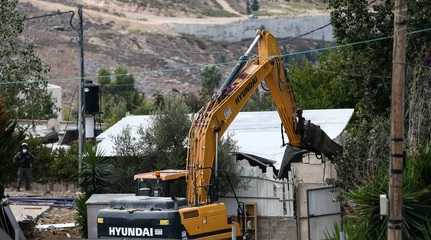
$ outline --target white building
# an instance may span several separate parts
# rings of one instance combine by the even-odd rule
[[[242,169],[242,177],[247,184],[247,189],[237,189],[236,194],[240,201],[246,203],[255,203],[257,207],[257,215],[259,219],[259,233],[260,239],[296,239],[296,221],[301,222],[300,218],[295,220],[294,197],[295,189],[298,184],[310,183],[324,185],[324,178],[335,178],[335,170],[329,165],[325,166],[310,155],[306,157],[304,163],[298,163],[293,165],[292,179],[281,181],[275,179],[272,168],[267,168],[267,172],[263,173],[258,167],[251,167],[247,161],[240,161],[239,165]],[[256,155],[276,162],[276,168],[280,167],[284,153],[284,146],[282,148],[281,121],[276,111],[267,111],[265,112],[240,112],[233,122],[226,131],[225,135],[230,135],[237,143],[240,152]],[[115,156],[114,143],[114,138],[120,134],[126,128],[130,129],[131,136],[137,139],[139,129],[148,127],[152,120],[152,116],[126,116],[96,138],[99,142],[98,149],[106,156]],[[335,139],[343,132],[353,113],[353,109],[332,109],[328,110],[307,110],[303,111],[304,118],[320,126],[330,138]],[[221,199],[225,203],[231,215],[236,215],[237,205],[233,194],[229,194]],[[307,188],[302,186],[301,191],[305,192]],[[286,238],[286,228],[290,232]],[[306,206],[306,201],[300,203]],[[283,138],[288,141],[287,135]],[[297,193],[301,196],[302,192]]]
[[[63,120],[62,101],[62,89],[60,86],[51,84],[48,84],[47,89],[48,93],[52,94],[51,95],[52,100],[56,109],[55,112],[58,121],[62,121]]]

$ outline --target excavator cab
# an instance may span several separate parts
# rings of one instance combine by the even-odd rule
[[[185,197],[186,192],[185,185],[186,170],[178,170],[166,169],[168,170],[163,170],[143,173],[137,174],[133,177],[136,183],[136,195],[139,196],[165,197]]]

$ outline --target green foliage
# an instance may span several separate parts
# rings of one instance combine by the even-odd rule
[[[186,154],[185,141],[191,124],[189,116],[187,115],[189,110],[181,97],[168,97],[163,99],[163,105],[156,111],[151,124],[147,129],[139,129],[137,136],[133,136],[130,128],[123,129],[122,133],[114,138],[115,153],[119,156],[112,159],[114,172],[113,173],[113,190],[117,192],[131,191],[135,191],[133,176],[137,173],[156,170],[154,169],[185,169],[185,164]]]
[[[6,184],[12,181],[12,179],[15,174],[13,163],[13,158],[17,150],[20,143],[24,138],[23,132],[16,130],[16,122],[10,118],[10,115],[6,111],[2,100],[0,97],[0,200],[3,196],[3,192]]]
[[[342,50],[342,61],[347,62],[354,61],[358,58],[362,59],[360,65],[352,64],[338,70],[341,75],[347,75],[359,70],[360,76],[351,76],[346,79],[357,91],[359,98],[361,104],[366,107],[367,111],[373,114],[388,114],[391,85],[390,81],[386,77],[391,77],[392,61],[392,39],[389,39],[356,46],[353,48]],[[331,21],[334,28],[334,33],[338,43],[347,43],[366,40],[384,36],[391,36],[393,33],[393,1],[388,0],[374,5],[372,10],[368,9],[368,1],[364,0],[330,0],[329,5],[331,12]],[[427,13],[431,11],[431,4],[427,1],[408,1],[408,29],[413,30],[421,29],[431,25],[431,21]],[[407,61],[411,63],[416,62],[422,62],[424,51],[430,48],[431,36],[425,33],[420,33],[408,38]]]
[[[428,145],[420,150],[418,154],[414,156],[410,156],[407,160],[404,176],[403,193],[403,214],[404,218],[403,225],[403,238],[408,239],[429,239],[429,220],[431,216],[431,147]],[[388,165],[381,166],[382,170],[367,182],[358,186],[352,191],[347,194],[347,198],[353,207],[352,212],[347,218],[346,225],[355,225],[347,233],[349,240],[376,239],[386,239],[387,217],[381,218],[379,207],[379,195],[388,192]]]
[[[179,97],[167,97],[164,101],[164,106],[155,113],[151,126],[144,131],[142,129],[140,132],[141,137],[140,141],[144,149],[144,153],[148,158],[152,159],[156,162],[155,167],[157,169],[164,169],[168,168],[181,169],[185,168],[186,151],[185,146],[185,142],[191,123],[189,115],[188,117],[189,110],[183,99]]]
[[[336,167],[339,186],[347,190],[359,184],[367,182],[371,178],[380,173],[378,172],[383,166],[387,166],[389,158],[389,119],[381,116],[369,116],[359,113],[357,115],[358,119],[352,123],[350,127],[344,135],[342,139],[343,151],[343,156],[334,162]]]
[[[249,3],[250,9],[251,11],[256,12],[258,11],[260,7],[259,4],[259,0],[248,0],[251,2]]]
[[[270,94],[262,93],[264,94],[256,93],[250,99],[241,111],[273,111],[275,110],[275,106],[273,105],[272,98]]]
[[[219,194],[223,195],[232,191],[232,186],[235,190],[241,187],[241,177],[240,179],[241,172],[241,168],[238,166],[235,155],[234,153],[238,151],[238,147],[235,141],[229,136],[227,136],[220,141],[219,146],[218,154],[219,158],[218,166],[219,170],[219,180],[218,184],[219,188]]]
[[[87,209],[86,202],[89,198],[92,195],[89,195],[84,193],[79,195],[79,196],[75,198],[75,208],[76,210],[74,218],[79,227],[82,239],[86,239],[88,236]]]
[[[129,73],[127,68],[123,66],[118,66],[114,71],[114,84],[116,84],[122,90],[134,90],[134,86],[135,80],[133,75]]]
[[[363,234],[366,230],[366,228],[364,228],[365,224],[354,224],[349,221],[345,223],[344,222],[344,226],[345,240],[368,240],[365,234]],[[340,237],[341,228],[339,224],[335,225],[334,232],[327,232],[326,235],[326,240],[341,240],[341,235]]]
[[[112,125],[129,113],[132,114],[150,114],[154,109],[152,102],[145,99],[144,95],[134,89],[134,84],[135,80],[133,75],[128,72],[127,68],[120,66],[115,69],[113,76],[111,74],[109,70],[102,68],[98,71],[98,81],[102,87],[102,101],[103,119],[108,125]]]
[[[110,84],[112,80],[112,76],[111,72],[108,69],[102,68],[98,70],[98,74],[97,81],[102,86]]]
[[[153,159],[147,158],[143,155],[142,147],[139,143],[138,139],[132,136],[131,130],[130,128],[126,128],[117,136],[113,139],[116,156],[111,159],[112,167],[113,170],[112,175],[112,186],[111,190],[114,192],[135,192],[135,183],[133,179],[133,176],[138,173],[145,172],[153,170]]]
[[[24,16],[17,11],[17,0],[5,0],[0,2],[0,20],[1,24],[0,29],[0,83],[3,83],[0,89],[0,95],[3,97],[6,108],[10,113],[18,118],[47,119],[55,116],[53,112],[54,108],[51,98],[47,91],[47,82],[43,81],[47,71],[47,67],[43,65],[40,59],[37,55],[32,45],[24,42],[20,36],[23,30],[23,24]]]
[[[78,173],[77,146],[73,144],[69,150],[61,149],[52,149],[46,145],[42,144],[41,140],[32,136],[28,136],[26,143],[28,143],[30,152],[35,156],[33,163],[32,170],[33,180],[38,183],[59,182],[69,182],[76,183],[77,181]]]
[[[182,95],[182,99],[183,98],[186,105],[190,108],[191,112],[197,113],[200,109],[204,104],[206,100],[206,97],[198,97],[193,93],[186,93]]]
[[[202,69],[201,74],[201,81],[202,87],[201,94],[201,98],[206,100],[207,101],[210,99],[215,92],[216,88],[219,86],[222,79],[222,75],[219,69],[214,65],[207,65]]]
[[[85,147],[85,151],[83,155],[82,167],[81,174],[81,180],[80,185],[84,192],[90,196],[95,193],[102,193],[109,189],[110,185],[109,178],[111,174],[112,170],[112,165],[107,161],[109,160],[101,156],[101,152],[98,152],[96,145],[89,143]]]
[[[300,107],[306,109],[329,108],[343,108],[356,106],[364,94],[360,86],[352,82],[352,77],[356,75],[361,76],[367,76],[358,71],[361,71],[360,64],[365,59],[357,57],[354,61],[348,62],[344,61],[343,52],[333,52],[319,56],[319,64],[313,64],[306,60],[305,62],[295,64],[290,68],[289,76],[291,79],[295,94],[296,99]],[[352,72],[346,74],[341,70],[351,68],[352,64],[358,67],[357,72]]]

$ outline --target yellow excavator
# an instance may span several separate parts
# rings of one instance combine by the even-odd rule
[[[211,194],[214,175],[217,175],[218,147],[218,141],[240,111],[257,90],[260,84],[264,82],[272,96],[273,102],[278,112],[285,132],[289,139],[279,176],[281,178],[285,177],[288,171],[290,162],[301,159],[302,154],[309,151],[318,154],[323,154],[331,160],[342,152],[342,148],[328,137],[319,127],[304,119],[296,107],[292,86],[287,77],[283,63],[283,59],[276,39],[272,34],[262,29],[258,31],[256,38],[234,68],[217,93],[194,117],[188,139],[188,149],[186,170],[165,170],[135,175],[135,180],[142,181],[152,181],[154,186],[169,185],[180,178],[186,181],[186,198],[167,196],[160,187],[140,188],[137,196],[121,199],[112,203],[111,208],[102,210],[98,213],[98,237],[103,238],[186,239],[222,239],[243,238],[239,218],[229,218],[225,205]],[[257,45],[257,57],[250,56]]]

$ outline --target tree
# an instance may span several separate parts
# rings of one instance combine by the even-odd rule
[[[128,113],[133,114],[150,114],[154,108],[153,103],[146,99],[145,96],[134,89],[134,76],[128,72],[127,68],[123,66],[118,66],[114,72],[114,76],[112,76],[109,70],[102,68],[98,71],[98,81],[102,88],[102,98],[103,120],[109,125],[114,124]]]
[[[205,99],[205,102],[209,100],[209,98],[211,98],[214,93],[216,89],[220,84],[222,77],[222,75],[219,70],[215,65],[207,65],[202,69],[201,74],[201,82],[202,86],[201,93],[201,99]]]
[[[344,108],[355,107],[365,95],[365,90],[356,84],[356,79],[362,79],[361,81],[365,81],[364,79],[372,79],[376,81],[389,80],[386,78],[381,79],[367,72],[361,72],[366,67],[362,65],[368,65],[366,58],[359,56],[349,61],[345,61],[345,53],[340,50],[320,55],[316,64],[312,64],[310,61],[298,62],[290,67],[288,76],[292,83],[294,89],[295,97],[298,102],[298,106],[305,109],[332,108]],[[353,69],[348,73],[343,69]],[[355,65],[357,69],[353,70]]]
[[[16,126],[16,121],[12,120],[10,114],[6,112],[4,103],[1,97],[0,99],[0,200],[4,195],[5,185],[11,182],[13,176],[15,176],[15,172],[11,169],[15,169],[13,161],[13,158],[19,147],[20,143],[24,138],[23,132],[17,131]]]
[[[98,74],[97,81],[100,85],[109,85],[111,83],[112,79],[112,75],[110,71],[109,70],[105,68],[102,68],[98,70]]]
[[[250,0],[246,0],[246,12],[249,16],[252,12],[250,6]]]
[[[144,150],[144,154],[146,157],[155,161],[155,169],[165,169],[169,168],[178,169],[184,169],[187,152],[185,146],[185,142],[191,123],[189,115],[188,117],[189,109],[181,97],[175,97],[171,96],[165,98],[163,107],[158,109],[153,118],[150,126],[145,130],[140,130],[140,143]]]
[[[55,116],[53,112],[54,108],[51,98],[47,91],[47,83],[44,79],[47,72],[47,68],[36,54],[32,45],[24,41],[20,36],[23,30],[23,26],[24,16],[17,11],[17,0],[5,0],[0,2],[0,57],[0,82],[2,85],[0,89],[0,95],[3,96],[6,109],[13,115],[19,118],[32,118],[47,119]]]
[[[132,192],[136,189],[134,180],[133,176],[138,173],[152,171],[153,164],[154,160],[146,157],[139,142],[139,139],[132,134],[131,129],[127,127],[128,128],[123,129],[120,135],[116,136],[113,140],[114,144],[114,148],[116,157],[112,159],[113,168],[112,177],[112,192]]]
[[[240,111],[271,111],[275,110],[275,106],[273,104],[271,95],[267,93],[260,93],[258,92],[253,95],[242,110]]]
[[[359,90],[361,104],[373,114],[389,113],[390,95],[391,83],[384,77],[380,78],[353,76],[347,76],[352,72],[358,71],[366,76],[383,76],[390,77],[392,66],[392,39],[388,39],[359,45],[344,50],[341,56],[345,62],[355,61],[356,58],[364,59],[359,66],[351,64],[339,70],[346,75],[346,81],[350,82],[352,88]],[[368,1],[364,0],[329,0],[329,6],[331,13],[331,21],[334,28],[334,33],[338,44],[348,43],[366,40],[384,36],[392,36],[393,28],[393,1],[383,1],[368,7]],[[431,9],[431,4],[427,1],[408,1],[408,13],[409,15],[408,26],[409,31],[418,30],[431,25],[431,20],[428,16]],[[431,38],[430,34],[422,33],[417,33],[408,38],[408,63],[412,64],[417,63],[422,64],[424,56],[424,52],[429,50],[431,45]]]
[[[259,1],[257,0],[250,0],[250,7],[251,11],[256,12],[258,11],[260,7],[259,5]]]
[[[238,152],[238,147],[235,141],[229,136],[227,136],[220,141],[219,146],[218,154],[219,158],[218,167],[219,173],[218,186],[219,194],[223,195],[227,193],[232,192],[232,187],[236,191],[241,185],[241,179],[240,177],[242,169],[238,166],[236,159],[235,153]]]
[[[129,91],[134,90],[134,86],[135,80],[133,75],[128,72],[127,68],[123,66],[120,66],[116,68],[114,72],[114,84],[116,84],[119,90],[124,91],[131,90]]]

